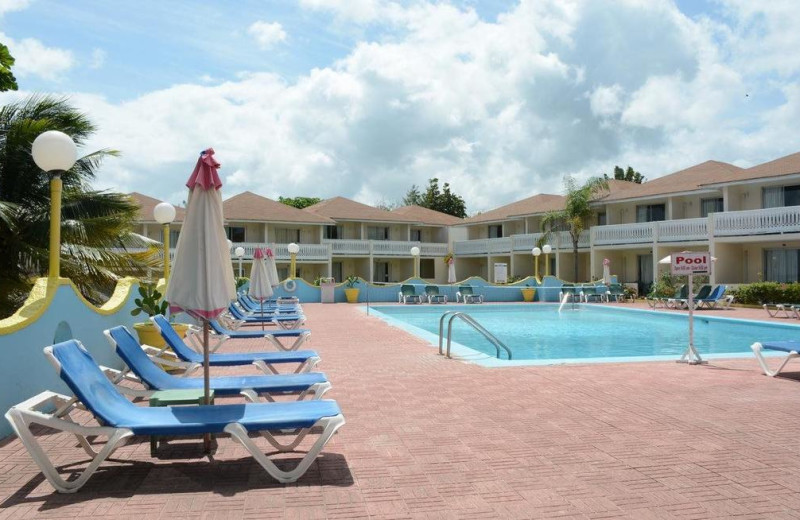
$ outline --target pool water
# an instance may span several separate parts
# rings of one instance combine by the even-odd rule
[[[653,359],[678,359],[685,350],[688,342],[688,317],[683,314],[672,314],[597,305],[567,305],[560,314],[557,305],[538,304],[534,305],[434,306],[426,305],[373,307],[372,311],[391,322],[432,342],[438,341],[439,318],[445,311],[465,311],[511,349],[514,360],[532,360],[548,363],[596,360],[615,361]],[[724,311],[697,311],[694,321],[695,346],[702,356],[719,357],[726,355],[752,355],[750,345],[757,341],[800,339],[800,326],[733,319],[718,316]],[[454,320],[453,325],[453,342],[491,357],[497,356],[495,347],[462,320]]]

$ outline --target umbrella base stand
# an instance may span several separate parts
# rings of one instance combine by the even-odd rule
[[[677,363],[683,363],[691,365],[704,365],[708,364],[708,361],[702,359],[700,355],[694,346],[690,344],[679,360],[676,360]]]

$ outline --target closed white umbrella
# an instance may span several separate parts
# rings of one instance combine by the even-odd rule
[[[253,256],[248,293],[251,297],[260,301],[261,307],[261,313],[263,318],[263,302],[274,294],[269,279],[264,259],[264,254],[260,248],[256,248]],[[261,321],[262,331],[264,328],[264,322]]]
[[[273,251],[271,248],[266,248],[264,252],[265,256],[264,260],[266,271],[270,286],[273,288],[277,287],[280,283],[279,277]]]
[[[172,307],[182,310],[203,323],[204,389],[205,402],[209,405],[209,386],[208,345],[209,325],[208,321],[220,315],[236,297],[236,292],[231,259],[223,222],[223,209],[220,189],[222,185],[217,172],[220,165],[214,158],[214,150],[210,148],[202,152],[188,181],[189,194],[183,225],[178,241],[171,275],[165,297]],[[206,437],[206,446],[208,450],[210,437]]]
[[[604,259],[603,262],[603,280],[604,284],[608,285],[611,283],[610,266],[610,260],[608,259]]]
[[[455,266],[454,263],[454,259],[451,257],[448,261],[448,283],[451,284],[455,283],[457,281],[456,276]]]

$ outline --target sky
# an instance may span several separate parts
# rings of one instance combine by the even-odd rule
[[[212,146],[221,165],[224,198],[248,190],[275,199],[279,196],[348,197],[369,204],[399,202],[412,185],[425,186],[435,176],[464,198],[471,215],[538,193],[562,193],[565,175],[583,179],[630,165],[651,179],[712,159],[747,167],[799,151],[800,89],[800,13],[794,0],[545,0],[274,0],[204,1],[0,0],[0,41],[10,47],[20,91],[0,94],[0,105],[37,92],[65,96],[99,127],[81,153],[109,147],[122,153],[104,163],[95,182],[98,188],[140,192],[178,204],[186,198],[185,183],[201,150]]]

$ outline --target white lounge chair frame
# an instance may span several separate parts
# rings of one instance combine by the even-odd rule
[[[45,391],[11,408],[5,415],[17,435],[47,480],[60,493],[73,493],[79,490],[97,470],[102,463],[134,435],[130,429],[104,426],[92,426],[77,424],[70,416],[71,411],[82,408],[76,399],[50,391]],[[287,471],[280,470],[250,438],[246,429],[238,423],[230,423],[223,430],[247,449],[256,461],[274,478],[282,483],[292,483],[304,474],[336,431],[346,423],[342,414],[321,419],[313,427],[322,428],[321,435],[294,469]],[[31,425],[41,425],[75,435],[81,447],[92,459],[90,463],[76,479],[68,481],[63,478],[31,431]],[[294,450],[312,428],[304,428],[297,433],[293,441],[283,445],[268,431],[259,432],[278,452],[289,452]],[[108,439],[102,449],[96,451],[88,440],[89,437],[104,437]]]
[[[762,308],[763,307],[770,317],[797,318],[797,310],[794,305],[780,304],[763,304]],[[774,307],[774,310],[771,310],[770,307]],[[779,316],[779,314],[783,314],[783,316]]]
[[[266,331],[264,337],[279,350],[288,352],[298,350],[311,336],[311,332],[309,331],[297,337],[293,343],[288,347],[282,343],[279,339]],[[203,350],[202,341],[202,328],[195,326],[190,326],[185,336],[189,339],[189,343],[195,351],[202,354]],[[211,330],[209,332],[209,338],[215,341],[214,345],[209,346],[209,352],[215,352],[227,341],[232,337],[226,334],[218,334]]]
[[[782,371],[789,361],[800,356],[800,354],[796,351],[790,351],[776,369],[770,369],[763,354],[764,349],[762,343],[757,342],[751,345],[751,347],[755,355],[757,360],[766,376],[775,377]]]

